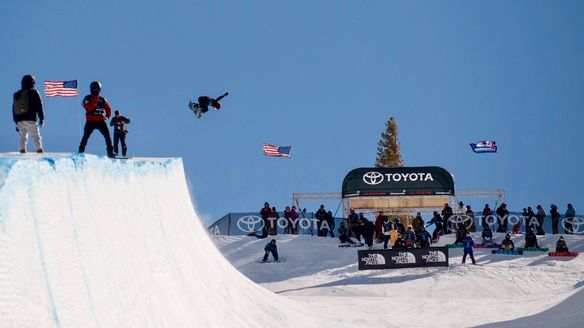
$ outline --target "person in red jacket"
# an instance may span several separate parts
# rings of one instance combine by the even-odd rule
[[[87,142],[93,131],[97,129],[104,137],[105,140],[107,153],[108,157],[115,157],[116,155],[113,150],[113,146],[106,121],[111,117],[111,108],[106,99],[100,96],[101,86],[99,82],[94,81],[90,85],[90,90],[91,94],[86,96],[83,101],[83,106],[86,112],[86,123],[84,129],[84,133],[79,146],[79,153],[84,153]]]

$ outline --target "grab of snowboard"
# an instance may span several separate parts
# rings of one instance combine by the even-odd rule
[[[196,115],[196,117],[200,119],[204,113],[208,111],[209,107],[210,106],[217,110],[221,108],[219,101],[230,94],[226,91],[224,94],[216,98],[212,98],[207,96],[199,96],[197,104],[191,100],[189,100],[188,108]]]

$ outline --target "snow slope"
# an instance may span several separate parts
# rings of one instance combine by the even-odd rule
[[[339,248],[337,239],[303,236],[274,236],[278,243],[280,256],[286,258],[286,263],[270,264],[259,264],[255,262],[262,254],[263,247],[267,241],[249,237],[213,236],[214,242],[231,263],[249,278],[277,294],[286,296],[295,300],[323,306],[326,313],[336,313],[354,326],[370,325],[378,327],[466,327],[490,324],[486,327],[579,327],[584,319],[584,313],[578,310],[584,299],[584,256],[573,258],[552,258],[542,253],[527,253],[521,257],[492,255],[489,250],[474,250],[479,265],[461,264],[462,249],[451,249],[451,268],[411,269],[368,271],[358,271],[356,248]],[[565,236],[572,251],[584,251],[584,238],[580,236]],[[557,236],[538,237],[541,247],[555,247]],[[444,236],[439,244],[452,243],[454,235]],[[516,247],[523,247],[523,236],[515,236]],[[498,234],[494,240],[501,241],[504,235]]]
[[[116,160],[88,155],[54,154],[1,154],[0,159],[0,327],[269,327],[278,322],[278,327],[321,326],[324,319],[335,325],[343,325],[331,318],[316,320],[308,316],[305,305],[270,292],[247,279],[230,265],[215,248],[197,218],[187,188],[181,159],[148,159]]]
[[[453,250],[452,268],[357,271],[356,248],[338,248],[335,239],[299,236],[278,236],[280,253],[287,261],[283,263],[263,264],[257,262],[267,241],[248,237],[213,237],[219,252],[199,222],[189,195],[180,158],[116,160],[88,155],[54,154],[0,154],[0,327],[347,327],[364,326],[387,327],[465,327],[485,324],[489,327],[521,327],[526,326],[579,327],[584,317],[579,307],[583,300],[584,256],[572,259],[549,258],[541,254],[529,254],[522,257],[502,257],[476,251],[479,266],[460,265],[461,249]],[[567,235],[569,247],[577,251],[584,251],[584,238]],[[556,237],[547,236],[539,240],[543,246],[552,246]]]

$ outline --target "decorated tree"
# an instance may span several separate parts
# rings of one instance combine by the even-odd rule
[[[399,167],[403,166],[403,162],[400,151],[400,146],[398,140],[398,128],[394,118],[390,117],[386,123],[386,127],[385,131],[381,133],[381,138],[378,143],[377,150],[377,156],[375,166],[378,167]]]

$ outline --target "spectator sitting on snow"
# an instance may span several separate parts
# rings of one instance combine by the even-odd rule
[[[412,226],[408,226],[407,231],[405,235],[404,241],[406,249],[407,248],[414,248],[415,246],[415,238],[416,240],[415,234],[412,230]]]
[[[267,261],[269,255],[271,252],[273,256],[275,261],[278,261],[278,253],[277,248],[276,241],[277,240],[273,239],[265,246],[264,251],[265,249],[265,254],[262,261],[264,262]]]
[[[401,234],[398,234],[398,236],[394,244],[393,249],[402,249],[406,248],[404,241]]]
[[[356,243],[349,237],[348,236],[348,231],[346,228],[344,223],[341,223],[339,229],[338,228],[339,235],[339,239],[341,243],[348,243],[352,245]]]
[[[456,233],[456,239],[454,243],[455,244],[462,244],[465,234],[466,230],[465,225],[462,223],[458,223]]]
[[[504,240],[503,240],[499,249],[501,250],[508,251],[513,251],[514,249],[514,244],[512,240],[511,241],[511,236],[507,233]]]
[[[563,236],[560,236],[560,237],[556,244],[556,252],[559,253],[568,253],[569,251],[566,243]]]
[[[539,248],[538,242],[537,241],[537,237],[536,235],[531,228],[532,227],[528,227],[527,230],[525,240],[525,248]]]
[[[487,225],[485,229],[482,232],[482,238],[483,244],[488,245],[492,245],[492,241],[493,235],[492,231],[488,225]]]

